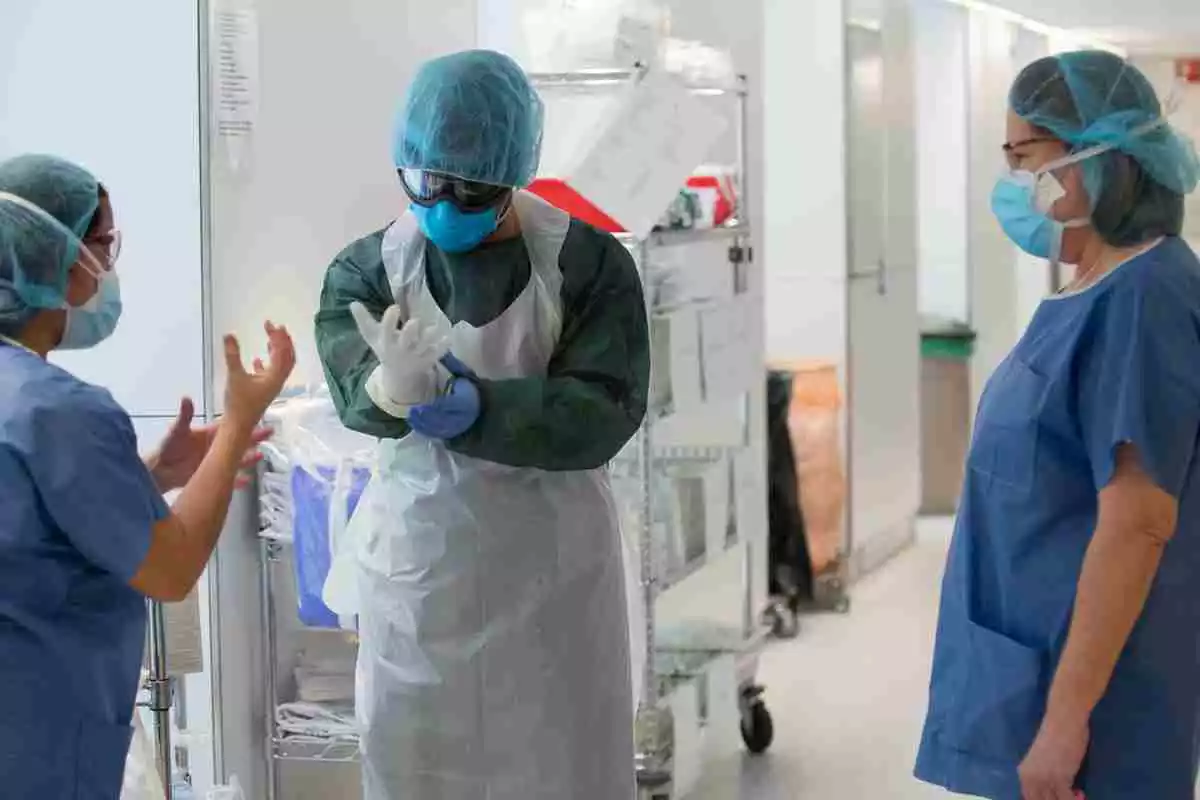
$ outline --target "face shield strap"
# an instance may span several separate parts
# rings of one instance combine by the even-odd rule
[[[1118,144],[1113,143],[1097,144],[1075,152],[1040,167],[1034,174],[1039,176],[1046,173],[1055,171],[1093,158],[1119,148]],[[1139,138],[1169,124],[1166,117],[1160,117],[1132,129],[1126,140]]]

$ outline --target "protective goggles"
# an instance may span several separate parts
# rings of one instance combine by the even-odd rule
[[[448,201],[461,211],[468,213],[485,211],[501,203],[512,191],[511,187],[501,186],[462,179],[422,169],[401,168],[397,171],[404,191],[413,203],[425,207],[432,207],[443,200]]]
[[[122,235],[120,230],[113,228],[106,232],[87,236],[82,240],[85,246],[101,255],[107,269],[111,270],[116,263],[121,253]]]

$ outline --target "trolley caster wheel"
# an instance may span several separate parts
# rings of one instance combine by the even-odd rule
[[[744,743],[751,754],[760,755],[766,752],[773,742],[774,735],[773,720],[766,706],[761,702],[755,702],[750,706],[741,723],[741,733]]]
[[[798,635],[800,626],[797,613],[781,603],[774,603],[763,614],[763,624],[770,629],[771,635],[780,640],[794,639]]]

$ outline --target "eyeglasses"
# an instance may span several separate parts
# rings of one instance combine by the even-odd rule
[[[466,180],[421,169],[402,168],[397,171],[401,184],[406,194],[413,203],[425,207],[432,207],[442,200],[449,201],[460,210],[468,213],[488,210],[502,202],[513,189],[508,187]]]
[[[122,243],[122,236],[120,231],[114,228],[104,233],[86,236],[83,241],[86,246],[102,255],[105,262],[106,269],[112,269],[120,255]]]
[[[1015,168],[1019,155],[1015,152],[1022,148],[1036,144],[1051,143],[1063,144],[1062,141],[1051,136],[1038,136],[1014,142],[1005,143],[1002,148],[1010,167]]]

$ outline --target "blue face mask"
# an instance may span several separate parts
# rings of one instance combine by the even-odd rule
[[[430,207],[413,204],[411,210],[417,220],[424,235],[440,249],[449,253],[464,253],[476,248],[497,230],[500,221],[499,208],[494,207],[481,212],[469,213],[460,210],[447,200],[443,200]]]
[[[123,309],[118,276],[113,270],[100,273],[96,294],[86,303],[78,307],[66,306],[66,324],[63,337],[58,347],[64,350],[79,350],[93,347],[110,337],[115,330]]]
[[[1067,229],[1087,226],[1091,222],[1086,218],[1058,222],[1051,215],[1052,207],[1068,193],[1053,172],[1105,152],[1106,148],[1094,148],[1050,163],[1033,172],[1022,170],[1011,170],[997,181],[991,196],[992,211],[1008,238],[1021,249],[1030,255],[1057,263],[1061,257],[1063,236]]]

